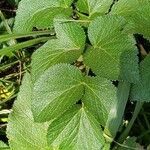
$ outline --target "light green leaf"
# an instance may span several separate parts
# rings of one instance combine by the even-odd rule
[[[21,1],[18,8],[17,13],[15,20],[14,31],[18,33],[26,32],[31,31],[33,27],[40,28],[51,28],[53,25],[53,18],[57,15],[61,13],[63,13],[70,17],[71,13],[71,9],[70,6],[72,2],[72,0],[43,0],[45,1],[37,0],[21,0]]]
[[[85,55],[84,60],[85,64],[91,68],[93,72],[100,76],[105,77],[112,80],[124,80],[130,82],[137,82],[139,77],[138,66],[137,48],[135,46],[135,42],[132,37],[131,37],[127,35],[122,31],[126,23],[124,19],[122,17],[108,16],[102,16],[104,17],[99,17],[94,21],[91,24],[88,32],[90,41],[93,46],[90,50],[88,49],[86,54]]]
[[[7,130],[7,135],[9,139],[9,143],[12,150],[49,150],[49,148],[47,146],[46,138],[48,123],[42,124],[34,123],[32,114],[31,109],[31,96],[32,90],[31,85],[32,87],[30,76],[29,74],[26,74],[23,80],[23,82],[17,99],[14,104],[12,113],[10,114],[9,119]]]
[[[93,15],[98,13],[100,14],[104,14],[108,12],[112,3],[113,3],[113,0],[80,0],[77,2],[77,6],[80,12],[89,14],[89,18]]]
[[[48,136],[48,142],[50,146],[54,149],[69,150],[100,150],[103,148],[105,141],[103,135],[103,133],[99,125],[99,124],[91,114],[83,107],[82,108],[78,107],[79,108],[75,107],[74,108],[70,108],[67,112],[52,122],[53,123],[49,126],[48,133],[47,138]]]
[[[111,13],[112,14],[121,16],[125,17],[129,24],[129,28],[128,30],[133,33],[138,33],[143,34],[146,38],[150,38],[150,30],[149,26],[150,22],[149,17],[150,19],[150,1],[148,0],[119,0],[113,7]]]
[[[55,28],[58,40],[52,40],[48,41],[45,45],[40,48],[33,54],[32,59],[32,69],[33,81],[34,81],[47,69],[51,66],[55,64],[63,62],[66,63],[71,63],[77,59],[82,54],[85,44],[85,34],[83,30],[79,25],[75,23],[71,23],[65,22],[66,23],[56,21],[55,24]]]
[[[140,82],[136,84],[135,83],[132,87],[131,94],[131,100],[150,102],[150,56],[148,56],[141,62],[140,67]]]
[[[116,100],[117,102],[117,93],[115,88],[112,84],[111,82],[104,78],[94,77],[95,78],[91,77],[93,78],[86,78],[85,85],[85,94],[83,98],[83,101],[84,105],[88,110],[88,111],[92,113],[94,117],[98,119],[99,123],[104,126],[108,118],[108,116],[110,112],[110,110],[113,105]]]
[[[59,116],[71,106],[81,99],[83,92],[83,87],[82,83],[83,77],[81,73],[76,67],[66,64],[59,64],[51,67],[42,74],[40,78],[36,81],[33,89],[33,93],[32,108],[35,121],[40,122],[41,122],[53,119]]]
[[[2,141],[0,141],[0,150],[10,150],[10,148]]]

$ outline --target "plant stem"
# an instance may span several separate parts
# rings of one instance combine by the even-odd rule
[[[32,32],[27,33],[15,34],[8,35],[10,34],[8,34],[0,36],[0,42],[9,41],[7,40],[22,38],[36,36],[45,35],[49,35],[53,36],[56,34],[52,31],[34,31]]]
[[[119,143],[123,143],[124,141],[127,137],[136,119],[143,105],[143,102],[138,101],[136,104],[135,109],[133,113],[133,115],[129,123],[126,128],[121,135],[118,140]]]
[[[13,45],[12,46],[1,49],[0,54],[1,55],[7,55],[11,53],[24,48],[29,47],[33,45],[39,44],[41,42],[45,42],[51,38],[49,37],[40,37],[42,38],[33,39],[28,41]]]

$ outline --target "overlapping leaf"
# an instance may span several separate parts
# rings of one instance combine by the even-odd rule
[[[46,137],[48,124],[46,123],[42,124],[34,123],[34,122],[31,110],[31,92],[32,94],[31,85],[31,79],[29,74],[26,74],[23,81],[17,100],[16,100],[13,108],[13,112],[11,113],[9,117],[9,121],[7,129],[7,135],[9,139],[9,143],[12,150],[49,150],[49,148],[47,146]]]
[[[85,43],[85,34],[83,30],[79,25],[75,23],[61,22],[59,20],[55,20],[55,28],[57,36],[58,39],[49,41],[43,46],[36,51],[33,55],[32,60],[32,69],[33,81],[34,81],[47,69],[51,66],[58,63],[63,62],[67,63],[71,63],[77,59],[81,54],[83,51],[83,50]]]
[[[148,56],[141,62],[140,67],[140,82],[134,85],[133,86],[131,92],[131,100],[150,102],[150,56]]]
[[[102,16],[104,17],[99,17],[90,25],[88,33],[89,34],[89,38],[93,47],[89,50],[87,50],[87,53],[84,58],[85,64],[89,66],[93,71],[96,74],[109,79],[116,80],[125,80],[131,82],[137,82],[138,80],[138,63],[137,50],[133,38],[127,35],[122,31],[126,23],[124,19],[120,17],[112,16]]]
[[[53,18],[57,15],[63,12],[65,14],[68,16],[72,15],[71,14],[71,11],[70,6],[72,2],[72,0],[43,0],[45,1],[37,0],[21,0],[21,1],[18,8],[17,13],[15,20],[15,24],[14,29],[15,32],[20,33],[29,31],[33,31],[32,30],[33,27],[40,28],[51,28],[53,25]]]
[[[145,37],[150,38],[150,31],[149,26],[150,22],[149,17],[150,19],[150,1],[148,0],[129,0],[131,1],[125,0],[119,0],[113,7],[111,13],[112,14],[113,14],[125,17],[127,20],[131,29],[128,29],[133,33],[139,33],[144,35]]]
[[[40,121],[45,121],[53,119],[59,116],[71,106],[81,99],[83,92],[83,87],[82,83],[83,77],[79,70],[76,68],[72,66],[65,64],[60,64],[51,67],[43,73],[43,75],[36,81],[34,86],[33,93],[32,108],[35,121],[42,122]]]
[[[73,108],[72,108],[64,114],[58,118],[49,126],[48,133],[48,142],[50,146],[54,149],[69,150],[99,150],[103,148],[105,142],[102,131],[99,125],[99,124],[91,114],[83,107],[81,108],[75,107]]]

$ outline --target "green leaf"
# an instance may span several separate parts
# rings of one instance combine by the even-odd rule
[[[150,74],[150,56],[148,56],[141,62],[140,67],[140,82],[136,84],[133,84],[131,91],[131,100],[142,101],[140,102],[144,101],[142,102],[146,101],[144,102],[150,102],[150,78],[149,80]]]
[[[85,107],[86,107],[88,111],[92,113],[94,117],[98,119],[99,123],[104,126],[108,118],[108,116],[110,112],[111,108],[114,104],[115,101],[117,101],[117,93],[115,88],[112,84],[111,82],[104,78],[96,77],[87,77],[85,83],[85,94],[83,98],[83,102]]]
[[[71,10],[70,6],[72,2],[72,0],[43,0],[45,1],[37,0],[31,0],[33,1],[27,0],[21,0],[21,1],[18,8],[16,17],[15,19],[14,32],[20,33],[25,32],[32,31],[33,26],[34,27],[39,28],[51,28],[53,25],[53,18],[57,15],[63,12],[65,14],[68,16],[72,15],[71,14]]]
[[[53,119],[59,116],[71,106],[81,99],[83,92],[83,87],[82,83],[83,77],[81,73],[76,67],[66,64],[59,64],[49,68],[49,69],[44,72],[41,76],[35,83],[33,90],[32,107],[34,118],[36,122],[41,122]]]
[[[9,150],[10,148],[2,141],[0,141],[0,150]]]
[[[54,149],[69,150],[101,150],[104,145],[105,141],[103,135],[103,133],[99,125],[99,124],[91,114],[83,107],[73,107],[64,114],[52,122],[52,123],[49,127],[47,136],[49,145]]]
[[[90,41],[93,46],[89,49],[88,48],[87,52],[84,57],[84,61],[86,65],[90,67],[95,74],[113,80],[124,80],[130,82],[137,82],[139,77],[138,64],[137,49],[135,46],[135,42],[132,37],[131,37],[127,35],[122,31],[126,23],[124,19],[122,17],[108,16],[102,16],[104,17],[99,17],[94,21],[91,24],[88,32]]]
[[[31,110],[31,101],[32,87],[30,75],[27,73],[24,78],[23,81],[18,97],[14,104],[12,113],[9,116],[9,120],[7,130],[7,135],[9,139],[9,143],[12,150],[49,150],[49,148],[47,146],[46,138],[48,123],[42,124],[35,123],[33,120],[33,116]]]
[[[77,2],[77,6],[80,12],[85,13],[87,13],[89,16],[89,18],[95,14],[100,13],[98,14],[103,14],[103,15],[109,11],[110,7],[113,2],[113,0],[80,0]]]
[[[60,22],[55,20],[55,28],[58,40],[52,40],[48,41],[45,45],[40,48],[33,54],[32,59],[32,69],[33,81],[34,81],[47,69],[51,66],[58,63],[71,63],[75,61],[82,53],[85,45],[85,34],[83,30],[78,24],[69,22],[64,22],[66,23]]]
[[[150,4],[149,0],[129,0],[131,1],[125,0],[119,0],[113,7],[111,13],[112,14],[121,16],[125,17],[129,24],[129,28],[128,30],[133,33],[138,33],[143,34],[146,38],[150,38],[150,31],[149,26],[150,22],[149,17],[150,19]]]

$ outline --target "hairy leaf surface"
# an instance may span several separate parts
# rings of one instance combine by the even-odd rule
[[[39,124],[34,122],[33,117],[31,110],[31,100],[32,86],[30,76],[29,74],[26,74],[23,80],[23,81],[17,100],[16,100],[13,108],[13,112],[11,113],[9,117],[9,121],[7,129],[7,135],[9,139],[9,143],[12,150],[49,150],[49,148],[47,146],[46,137],[48,125],[47,123],[43,124]]]
[[[29,31],[33,31],[32,30],[33,27],[40,28],[51,28],[53,25],[53,18],[57,15],[63,13],[69,16],[71,15],[71,11],[70,6],[72,2],[72,0],[43,0],[45,1],[37,0],[21,0],[21,1],[18,8],[17,13],[15,20],[15,24],[14,29],[15,32],[20,33]]]
[[[90,41],[93,46],[91,49],[88,49],[86,54],[84,58],[85,64],[89,66],[93,71],[97,75],[108,78],[108,79],[117,80],[125,80],[131,82],[137,82],[139,77],[138,70],[138,63],[137,50],[135,46],[135,43],[132,37],[129,36],[122,32],[123,29],[126,23],[125,21],[122,17],[108,16],[102,16],[104,17],[99,17],[94,21],[91,24],[88,32]]]
[[[77,59],[81,54],[83,51],[83,50],[85,43],[85,34],[83,30],[78,24],[74,23],[60,22],[55,20],[55,28],[58,40],[51,40],[49,41],[35,52],[32,57],[32,69],[33,81],[34,81],[47,69],[51,66],[55,64],[63,62],[66,63],[71,63]]]
[[[133,86],[131,92],[131,98],[132,100],[141,101],[150,102],[150,56],[148,56],[141,62],[140,67],[140,82],[134,85]]]
[[[48,136],[48,142],[50,146],[54,149],[69,150],[98,150],[102,149],[103,146],[105,141],[104,140],[103,134],[98,122],[95,119],[84,107],[80,108],[74,107],[75,108],[70,108],[67,112],[52,122],[53,123],[49,126],[48,133],[47,138]]]
[[[33,93],[32,108],[35,121],[40,122],[50,120],[55,118],[62,114],[65,111],[71,106],[81,99],[83,92],[83,87],[82,83],[83,77],[81,73],[76,67],[66,64],[59,64],[51,67],[43,73],[41,77],[36,81],[33,89]]]

